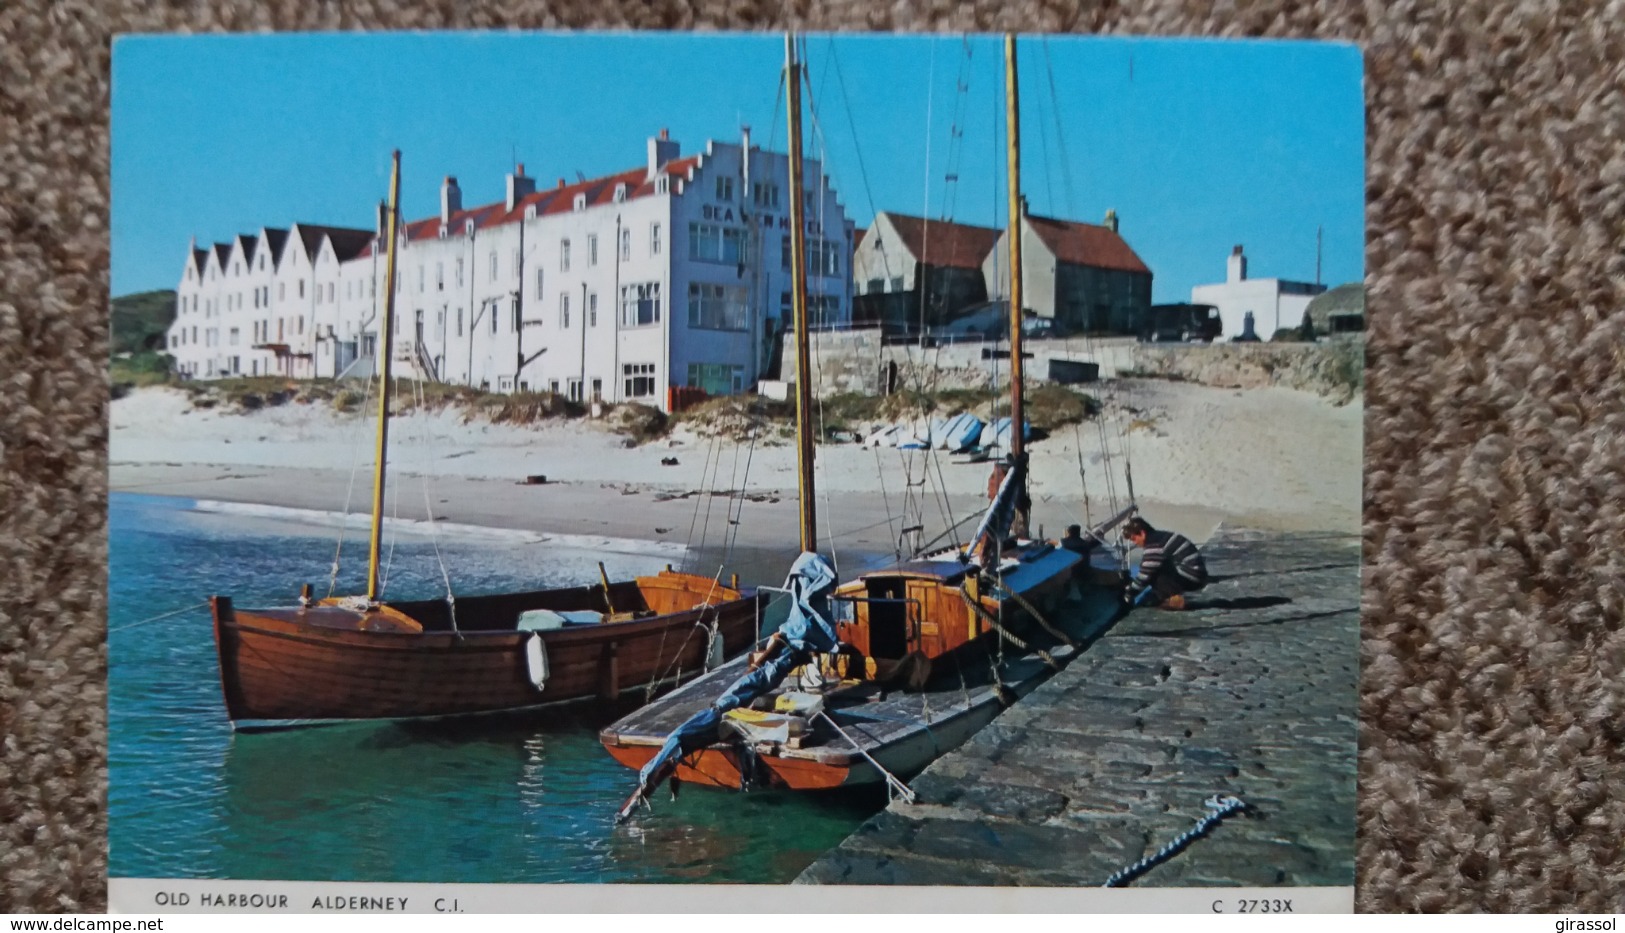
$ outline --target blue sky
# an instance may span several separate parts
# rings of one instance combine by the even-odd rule
[[[786,127],[779,90],[783,37],[765,34],[358,33],[342,34],[119,38],[114,45],[112,104],[112,294],[175,287],[190,236],[201,244],[299,221],[371,228],[375,203],[386,193],[391,148],[403,150],[403,207],[411,219],[435,213],[441,177],[457,176],[467,205],[497,200],[515,159],[543,184],[640,166],[649,136],[666,127],[689,155],[711,138],[737,140],[741,124],[752,127],[753,141],[784,152]],[[1314,279],[1317,225],[1324,229],[1322,280],[1333,285],[1363,278],[1364,124],[1361,59],[1356,47],[1313,43],[1025,37],[1019,42],[1024,186],[1032,212],[1099,223],[1109,207],[1121,218],[1121,233],[1154,271],[1154,301],[1186,300],[1193,285],[1221,280],[1230,246],[1245,243],[1251,276]],[[998,36],[811,36],[804,41],[815,119],[807,122],[809,155],[826,154],[836,190],[860,227],[880,209],[988,225],[1003,225],[1003,42]]]

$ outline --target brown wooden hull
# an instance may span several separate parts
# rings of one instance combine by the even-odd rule
[[[594,591],[601,602],[602,587],[459,599],[456,631],[432,618],[435,604],[401,603],[366,612],[330,605],[268,610],[235,609],[228,599],[216,597],[214,626],[227,713],[238,728],[279,727],[310,722],[401,719],[494,713],[595,697],[614,697],[623,691],[702,672],[706,664],[710,626],[716,622],[724,656],[736,655],[756,641],[760,598],[717,586],[710,579],[667,573],[611,588],[616,602],[662,612],[651,617],[533,632],[514,630],[518,609],[590,607]],[[533,640],[540,640],[548,671],[543,688],[536,687]]]

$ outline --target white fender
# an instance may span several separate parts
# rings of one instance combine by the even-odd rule
[[[539,633],[532,633],[526,645],[526,654],[527,672],[531,681],[538,692],[542,692],[550,673],[548,657],[544,641]]]

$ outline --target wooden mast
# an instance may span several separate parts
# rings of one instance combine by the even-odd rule
[[[382,328],[379,402],[375,452],[375,468],[367,595],[369,603],[377,601],[379,593],[379,570],[382,522],[384,506],[387,443],[393,345],[393,321],[395,301],[396,257],[400,187],[400,151],[395,149],[392,156],[392,171],[387,225],[386,282],[383,291],[384,302]]]
[[[807,288],[801,124],[800,67],[796,57],[794,33],[787,33],[785,41],[789,147],[789,206],[791,233],[791,269],[796,349],[796,398],[800,547],[803,552],[817,552],[811,397],[810,334],[807,316]]]
[[[1010,268],[1010,340],[1011,430],[1010,453],[1013,466],[1021,461],[1025,454],[1024,436],[1023,345],[1022,320],[1023,294],[1022,239],[1023,204],[1021,199],[1019,100],[1018,96],[1016,38],[1012,32],[1005,35],[1008,191],[1009,208],[1008,248]]]

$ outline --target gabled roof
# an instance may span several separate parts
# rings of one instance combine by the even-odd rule
[[[258,244],[258,239],[256,235],[240,234],[237,239],[243,244],[243,256],[245,264],[251,268],[256,248]]]
[[[1000,237],[1000,231],[996,229],[944,221],[935,221],[884,211],[910,253],[919,261],[931,266],[979,269]]]
[[[214,260],[223,272],[226,269],[232,246],[231,244],[217,243],[213,244]]]
[[[280,263],[283,251],[288,235],[288,230],[276,228],[264,228],[264,239],[271,252],[271,260],[273,265]]]
[[[314,258],[319,252],[321,243],[324,238],[332,241],[336,257],[341,261],[353,258],[370,242],[374,235],[372,231],[353,228],[334,227],[300,223],[296,225],[307,256]]]
[[[1060,262],[1097,268],[1147,273],[1151,271],[1119,234],[1105,226],[1028,215],[1026,219],[1034,231]]]
[[[625,200],[655,194],[655,180],[647,178],[647,168],[639,167],[614,174],[538,191],[520,198],[512,211],[507,210],[506,200],[468,208],[453,213],[446,225],[448,236],[462,235],[471,220],[476,230],[488,229],[520,221],[533,205],[538,216],[566,213],[574,210],[576,195],[585,195],[587,207],[613,204],[616,186],[625,185]],[[431,217],[405,223],[401,234],[408,240],[419,241],[439,238],[442,220],[438,214]],[[700,163],[697,155],[671,161],[663,167],[660,174],[684,178]]]
[[[207,264],[208,250],[193,247],[189,259],[193,269],[201,275]]]

